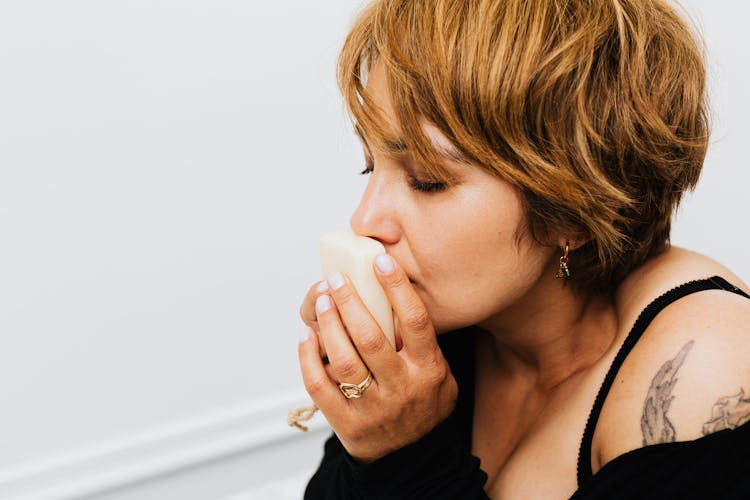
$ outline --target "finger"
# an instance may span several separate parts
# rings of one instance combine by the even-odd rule
[[[306,325],[310,327],[318,334],[319,332],[319,327],[315,311],[315,301],[319,295],[328,292],[328,287],[327,282],[324,280],[315,283],[309,288],[304,298],[299,312],[301,318]],[[327,355],[324,343],[319,341],[321,358],[325,359]]]
[[[317,337],[309,327],[305,326],[300,338],[298,349],[298,355],[302,376],[306,390],[315,403],[326,415],[332,425],[331,418],[336,418],[340,413],[342,405],[342,395],[335,382],[329,376],[323,363],[318,354],[319,349]]]
[[[325,363],[324,361],[324,367],[331,381],[332,381],[337,384],[337,375],[334,373],[332,368],[330,364],[326,361]]]
[[[323,293],[316,301],[316,310],[321,337],[325,343],[330,367],[335,375],[338,382],[357,384],[364,380],[368,375],[370,371],[352,343],[340,319],[336,306],[329,295]]]
[[[315,283],[309,288],[304,298],[299,310],[300,316],[304,323],[312,328],[316,331],[318,330],[317,319],[315,311],[315,301],[319,295],[328,292],[328,283],[324,280]]]
[[[376,275],[382,286],[393,308],[404,346],[416,355],[432,353],[438,348],[435,331],[424,304],[411,283],[408,276],[392,257],[386,254],[380,254],[375,258],[374,265]]]
[[[402,367],[401,359],[359,296],[351,280],[343,273],[334,272],[329,275],[327,279],[330,291],[342,321],[360,355],[369,368],[377,375],[382,374],[397,375]]]

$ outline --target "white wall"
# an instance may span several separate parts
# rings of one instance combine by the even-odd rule
[[[0,3],[0,498],[73,498],[174,472],[178,474],[123,492],[120,498],[183,498],[213,498],[315,466],[324,430],[302,438],[285,426],[285,409],[305,401],[296,361],[299,303],[308,285],[318,277],[317,236],[324,231],[345,226],[365,180],[357,176],[362,161],[335,86],[333,61],[360,0],[258,2],[161,0],[118,2],[35,0]],[[745,230],[750,102],[744,92],[750,82],[743,46],[748,45],[747,3],[685,1],[702,25],[709,50],[716,127],[701,186],[685,203],[676,223],[673,242],[704,252],[730,265],[746,280],[750,279],[750,263],[744,257],[750,238]]]
[[[94,484],[92,468],[117,469],[115,482],[258,445],[269,435],[294,434],[285,424],[287,407],[304,401],[296,360],[299,300],[318,273],[316,237],[321,231],[345,225],[363,180],[356,175],[360,161],[334,84],[333,63],[358,1],[275,2],[144,0],[105,2],[77,0],[68,2],[34,1],[0,2],[0,336],[0,494],[58,482],[58,475],[78,474]],[[248,482],[268,479],[264,470],[248,470]]]
[[[714,126],[710,146],[699,186],[694,194],[687,197],[677,216],[672,238],[675,244],[698,250],[728,265],[746,282],[750,279],[750,265],[746,249],[750,244],[750,235],[747,230],[750,171],[747,148],[750,143],[750,125],[747,120],[750,112],[750,97],[746,91],[750,86],[750,68],[745,48],[750,42],[750,34],[744,21],[750,16],[750,3],[727,0],[704,1],[700,0],[682,0],[681,2],[696,21],[703,33],[707,48],[710,92],[712,102]]]

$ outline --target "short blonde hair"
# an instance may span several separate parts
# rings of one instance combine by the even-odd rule
[[[587,242],[570,255],[573,288],[582,293],[612,292],[630,271],[668,246],[672,215],[686,189],[696,186],[708,143],[709,132],[702,42],[667,0],[375,0],[361,13],[346,40],[339,59],[338,78],[352,120],[371,146],[388,147],[390,130],[365,89],[367,76],[377,60],[383,61],[398,126],[408,148],[433,176],[450,183],[420,125],[425,119],[435,125],[470,162],[515,185],[523,200],[527,217],[525,228],[541,244],[554,244],[551,238],[569,231]]]

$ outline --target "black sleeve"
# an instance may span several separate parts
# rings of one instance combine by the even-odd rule
[[[402,499],[468,500],[488,498],[483,489],[488,476],[479,468],[479,459],[469,454],[453,428],[456,422],[453,415],[419,440],[376,461],[368,464],[358,463],[348,454],[334,434],[326,443],[325,453],[319,468],[308,484],[305,494],[305,500],[354,499],[362,500],[377,499],[397,500]]]
[[[732,430],[725,430],[691,441],[652,445],[623,454],[605,465],[573,495],[572,499],[579,500],[606,499],[610,500],[639,499],[750,499],[750,422]]]
[[[364,500],[377,499],[397,500],[401,499],[462,500],[488,499],[483,489],[488,477],[480,468],[479,459],[471,455],[471,431],[474,400],[474,332],[465,329],[439,336],[438,342],[458,383],[459,391],[456,408],[449,417],[420,439],[372,463],[362,465],[352,458],[334,434],[325,444],[323,458],[318,469],[308,484],[305,494],[305,500],[352,499]]]

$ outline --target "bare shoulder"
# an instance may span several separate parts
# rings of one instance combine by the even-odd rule
[[[724,265],[704,255],[678,247],[671,247],[669,250],[652,259],[629,275],[619,287],[615,296],[618,313],[623,319],[630,316],[637,315],[650,301],[667,291],[686,282],[718,275],[749,294],[750,288],[734,273]]]
[[[750,420],[750,331],[750,300],[738,294],[720,290],[710,290],[691,294],[672,303],[657,315],[626,359],[619,371],[602,410],[594,438],[593,455],[595,470],[614,458],[633,449],[657,443],[693,440],[722,429],[737,427]],[[616,302],[623,324],[632,325],[640,312],[655,298],[669,290],[686,282],[718,275],[747,292],[747,285],[726,267],[702,255],[685,250],[673,248],[630,276],[617,293]]]

